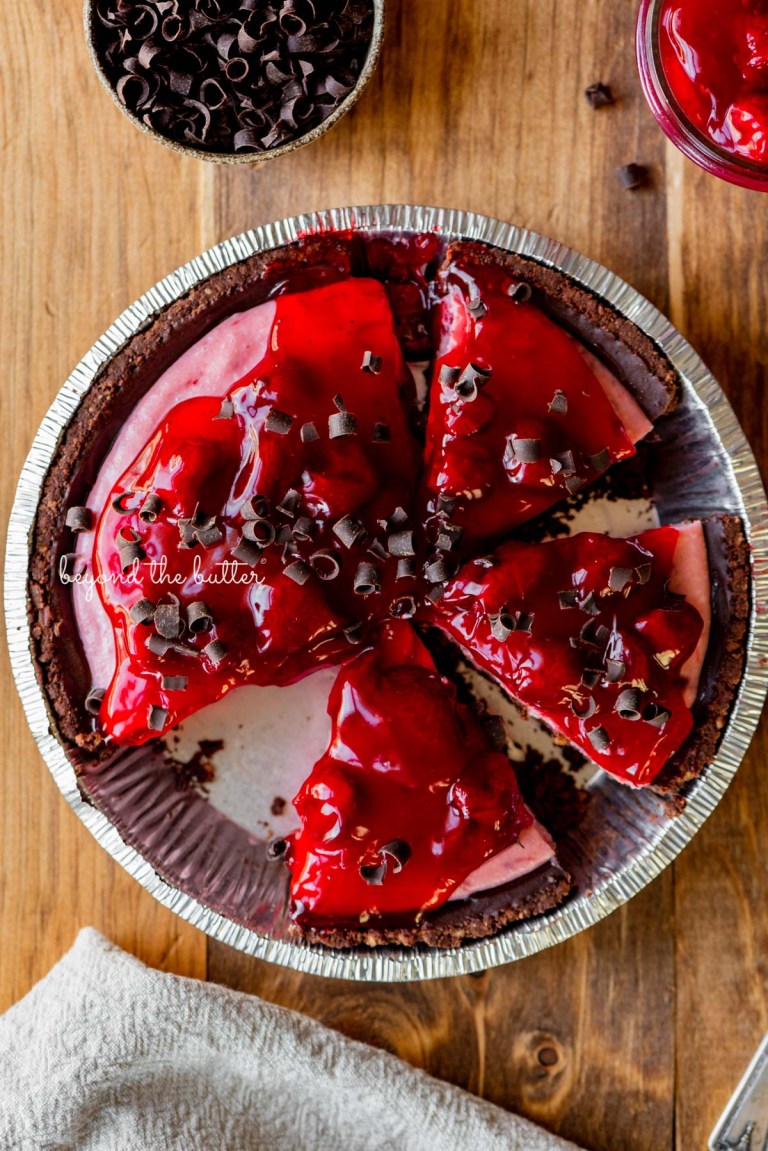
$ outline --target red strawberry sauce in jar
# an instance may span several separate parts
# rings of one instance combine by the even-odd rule
[[[748,188],[768,191],[768,0],[643,0],[638,18],[637,39],[638,66],[646,98],[662,129],[684,154],[714,175]]]

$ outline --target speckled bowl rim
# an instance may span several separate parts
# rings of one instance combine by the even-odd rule
[[[164,905],[213,938],[252,955],[302,972],[361,981],[408,981],[472,973],[532,955],[591,926],[628,901],[669,865],[713,811],[737,771],[760,719],[768,687],[768,504],[757,464],[730,405],[707,367],[671,323],[645,298],[609,270],[551,239],[491,218],[464,211],[400,205],[333,209],[289,218],[247,232],[216,245],[169,275],[123,312],[72,372],[43,420],[21,474],[9,524],[6,562],[5,603],[11,665],[29,724],[42,755],[67,802],[110,855]],[[681,373],[687,394],[721,442],[752,552],[751,614],[745,673],[715,760],[691,786],[682,815],[659,826],[638,855],[591,893],[579,895],[543,916],[515,924],[491,938],[469,941],[455,949],[395,948],[332,950],[302,941],[286,942],[253,931],[221,915],[163,880],[137,851],[126,844],[105,816],[81,796],[74,769],[51,727],[44,694],[36,675],[27,620],[29,542],[43,482],[62,434],[90,385],[117,350],[156,314],[208,277],[253,255],[296,241],[303,235],[334,232],[438,232],[449,237],[474,239],[555,267],[604,298],[655,341]]]
[[[95,43],[93,27],[93,12],[96,0],[84,0],[84,26],[86,43],[91,62],[99,79],[115,104],[134,126],[153,139],[170,149],[180,154],[215,163],[230,164],[260,164],[287,154],[311,143],[323,135],[347,113],[358,100],[373,74],[380,55],[385,25],[385,0],[371,0],[374,12],[374,24],[369,48],[363,68],[354,87],[329,116],[307,133],[278,147],[262,153],[209,152],[170,139],[147,125],[120,101],[114,88],[103,69]]]

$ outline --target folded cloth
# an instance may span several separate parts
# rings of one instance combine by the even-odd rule
[[[575,1151],[574,1146],[457,1088],[438,1081],[390,1055],[344,1037],[299,1014],[242,993],[149,969],[92,929],[84,929],[71,950],[31,992],[0,1019],[0,1147],[23,1151],[263,1151],[502,1151]]]

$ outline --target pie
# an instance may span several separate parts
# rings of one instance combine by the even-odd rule
[[[314,236],[219,272],[166,309],[112,357],[76,411],[46,478],[34,532],[30,572],[30,613],[36,660],[55,730],[77,764],[109,763],[116,749],[148,744],[242,685],[284,687],[321,668],[338,668],[328,703],[331,739],[295,797],[296,830],[266,845],[267,858],[289,870],[292,930],[332,946],[385,943],[453,945],[555,907],[573,887],[551,834],[521,792],[501,725],[446,667],[445,651],[473,666],[570,747],[624,784],[676,794],[711,761],[740,681],[749,602],[749,552],[739,518],[721,515],[642,530],[627,538],[569,530],[569,508],[620,471],[681,401],[681,383],[669,360],[638,327],[564,273],[520,256],[429,235]]]

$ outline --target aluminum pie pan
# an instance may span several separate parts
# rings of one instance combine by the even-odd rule
[[[158,283],[122,313],[79,363],[54,400],[39,429],[21,473],[9,526],[6,562],[5,607],[12,669],[30,727],[41,753],[66,801],[110,855],[163,904],[215,939],[257,957],[307,973],[364,981],[408,981],[476,972],[534,954],[589,927],[626,902],[671,863],[716,806],[738,768],[759,721],[768,688],[768,506],[756,461],[722,390],[689,344],[653,305],[608,269],[537,233],[470,212],[400,205],[334,209],[290,218],[249,231],[213,247]],[[81,791],[72,763],[51,728],[44,694],[36,675],[27,620],[29,541],[43,482],[60,438],[88,389],[116,351],[163,309],[210,276],[249,257],[317,233],[403,233],[435,231],[449,238],[478,240],[554,267],[598,294],[639,327],[664,351],[683,378],[685,418],[716,461],[714,487],[704,491],[705,512],[713,506],[740,515],[752,550],[751,609],[744,675],[715,760],[689,788],[684,812],[673,819],[665,814],[660,800],[619,786],[614,802],[627,807],[626,825],[633,840],[630,854],[619,860],[603,859],[586,890],[545,915],[513,925],[492,938],[469,941],[454,949],[384,947],[333,950],[280,936],[278,931],[254,930],[163,878],[153,865]],[[692,514],[678,490],[673,514]]]

